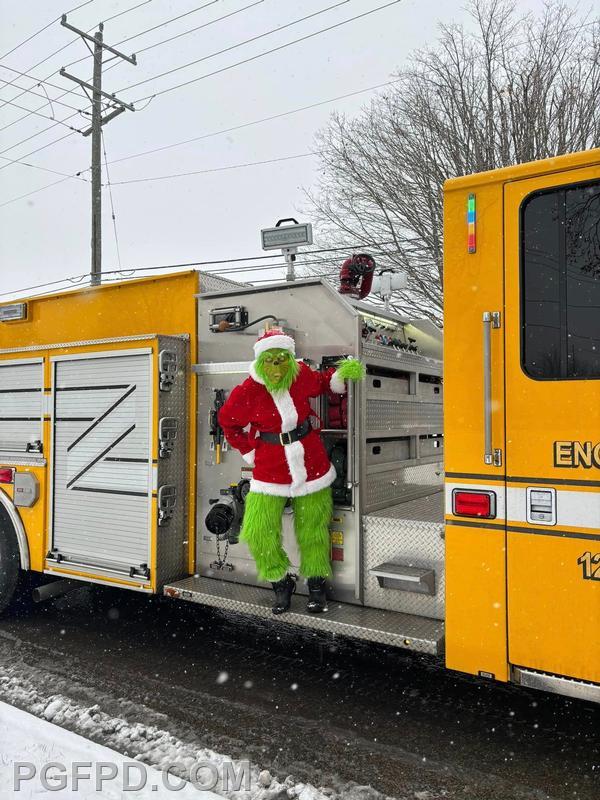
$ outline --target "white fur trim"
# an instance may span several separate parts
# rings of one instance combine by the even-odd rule
[[[250,491],[262,494],[284,497],[294,497],[305,496],[321,490],[330,486],[335,481],[337,474],[332,464],[327,473],[320,477],[295,487],[293,484],[280,484],[261,481],[255,479],[251,479],[250,484]]]
[[[267,350],[274,348],[286,350],[295,355],[295,343],[292,337],[285,334],[281,334],[279,335],[272,335],[259,340],[254,345],[254,353],[256,357]]]
[[[249,465],[253,467],[255,466],[255,451],[254,449],[244,454],[242,454],[242,459]]]
[[[338,371],[335,371],[331,377],[330,382],[330,387],[331,391],[337,394],[345,394],[347,390],[346,385],[344,379],[340,376]]]
[[[256,371],[256,362],[251,362],[249,366],[249,371],[250,375],[254,381],[264,386],[264,380],[260,377]]]
[[[284,452],[289,470],[292,478],[292,489],[298,488],[306,484],[307,480],[307,471],[305,461],[305,453],[302,441],[298,441],[284,447]]]
[[[281,419],[281,429],[282,433],[289,432],[298,426],[298,415],[297,410],[288,390],[285,391],[270,393]]]

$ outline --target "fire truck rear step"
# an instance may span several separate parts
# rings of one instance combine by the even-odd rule
[[[322,615],[310,614],[303,609],[305,598],[296,595],[292,602],[292,610],[277,618],[280,622],[348,637],[381,643],[429,654],[438,655],[443,654],[444,638],[444,621],[393,611],[389,611],[330,601],[328,612]],[[164,593],[168,597],[262,618],[274,619],[271,610],[273,596],[270,590],[202,577],[191,577],[164,586]]]

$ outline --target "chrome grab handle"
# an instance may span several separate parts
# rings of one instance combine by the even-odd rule
[[[354,414],[355,389],[353,381],[349,380],[347,382],[347,469],[346,482],[347,488],[353,488],[354,482]]]
[[[483,372],[484,406],[484,464],[490,465],[501,466],[501,451],[494,451],[492,443],[492,371],[491,338],[492,328],[500,328],[501,324],[500,312],[493,312],[485,311],[483,315]]]

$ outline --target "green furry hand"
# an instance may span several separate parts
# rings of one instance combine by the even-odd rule
[[[349,380],[354,382],[358,382],[364,380],[366,375],[366,369],[364,364],[356,358],[347,358],[345,359],[341,359],[337,364],[336,375],[343,380]]]

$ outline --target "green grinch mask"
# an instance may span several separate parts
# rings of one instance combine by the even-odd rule
[[[265,385],[269,392],[278,392],[290,390],[289,389],[299,372],[299,365],[292,354],[284,349],[274,348],[261,353],[256,360],[255,367],[257,375],[263,380]]]

